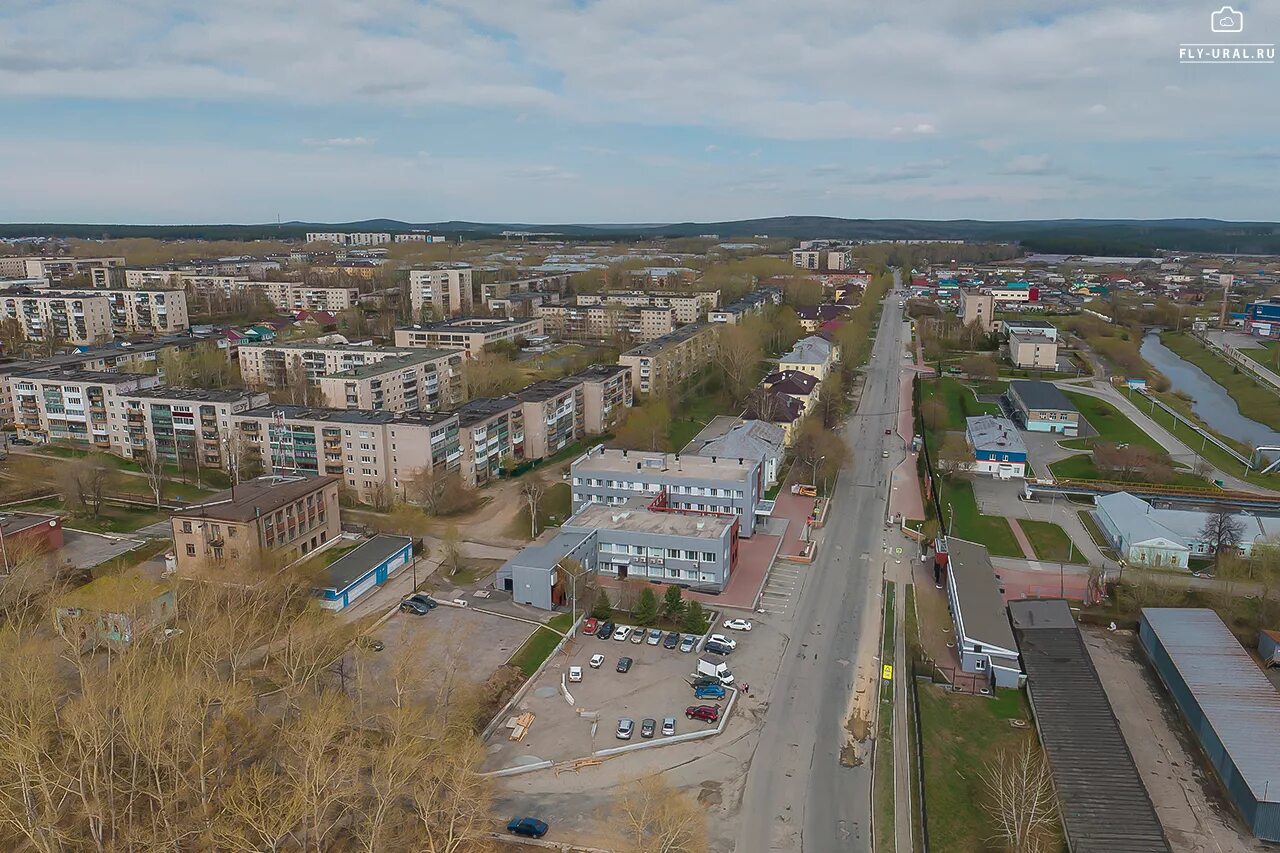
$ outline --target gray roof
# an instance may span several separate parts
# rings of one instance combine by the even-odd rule
[[[771,457],[783,455],[785,431],[781,426],[759,420],[747,420],[736,424],[721,436],[708,440],[692,453],[705,457],[748,458],[763,460]]]
[[[780,363],[784,364],[789,363],[823,364],[830,359],[832,351],[831,343],[825,339],[817,336],[810,336],[799,340],[791,350],[780,357]]]
[[[1028,683],[1036,724],[1049,761],[1071,851],[1078,853],[1158,852],[1171,849],[1067,602],[1060,600],[1013,601],[1008,605]]]
[[[987,548],[983,545],[947,536],[948,572],[949,582],[954,584],[960,609],[959,620],[962,624],[965,638],[980,644],[1014,652],[1016,647],[1004,604]]]
[[[359,580],[372,569],[413,542],[409,537],[384,534],[378,534],[340,557],[317,574],[316,580],[318,589],[330,589],[340,593]]]
[[[1106,514],[1120,532],[1127,547],[1157,538],[1166,538],[1189,548],[1196,543],[1204,541],[1201,533],[1210,514],[1199,510],[1153,507],[1149,502],[1125,492],[1095,497],[1095,507]],[[1280,535],[1280,518],[1242,512],[1232,514],[1231,518],[1242,526],[1241,545],[1250,545],[1259,538],[1268,539]]]
[[[1009,392],[1016,395],[1025,404],[1028,409],[1041,410],[1077,411],[1076,407],[1070,401],[1061,390],[1051,383],[1037,380],[1014,380],[1009,383]]]
[[[571,553],[591,535],[592,531],[585,532],[587,533],[561,530],[548,543],[541,545],[531,545],[523,549],[507,561],[503,566],[519,566],[527,568],[537,568],[549,571],[566,555]]]
[[[1142,621],[1158,641],[1205,717],[1205,726],[1209,727],[1254,797],[1259,802],[1280,803],[1280,694],[1214,611],[1201,608],[1143,608]]]
[[[966,418],[967,437],[976,450],[1009,453],[1026,453],[1026,447],[1015,424],[1006,418],[989,415],[982,415]]]
[[[707,514],[687,514],[665,511],[651,511],[647,509],[648,499],[633,498],[621,505],[588,504],[564,523],[562,529],[566,532],[588,533],[597,530],[620,531],[719,540],[736,522],[736,517]]]

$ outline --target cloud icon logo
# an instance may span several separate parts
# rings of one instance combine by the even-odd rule
[[[1224,6],[1211,13],[1211,30],[1216,33],[1241,33],[1243,29],[1243,13],[1229,6]]]

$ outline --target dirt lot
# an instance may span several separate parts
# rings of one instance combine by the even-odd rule
[[[1120,631],[1114,633],[1085,627],[1083,636],[1126,739],[1174,851],[1234,852],[1271,850],[1250,835],[1225,799],[1218,782],[1199,751],[1176,707],[1143,658],[1134,632]]]
[[[587,637],[576,639],[561,656],[553,660],[516,710],[534,712],[536,721],[520,743],[508,740],[509,730],[500,727],[490,742],[490,757],[485,769],[497,769],[545,759],[557,762],[587,756],[593,751],[627,744],[615,737],[619,718],[633,719],[637,729],[629,743],[643,742],[638,729],[643,718],[653,718],[660,724],[664,715],[677,717],[677,734],[708,728],[709,724],[684,719],[684,708],[696,703],[686,679],[696,666],[698,652],[682,653],[675,649]],[[571,665],[583,667],[583,682],[568,685],[575,702],[571,707],[560,692],[561,679]],[[615,670],[621,656],[629,656],[635,661],[627,674]],[[589,661],[594,654],[603,654],[606,662],[598,669],[589,668]],[[596,720],[580,715],[578,711],[595,712]],[[706,703],[725,705],[726,700]],[[733,655],[725,661],[733,666]],[[662,739],[659,731],[653,739]]]

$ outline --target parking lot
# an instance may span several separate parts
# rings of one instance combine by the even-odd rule
[[[510,730],[500,726],[490,741],[490,757],[485,769],[492,770],[544,760],[557,762],[584,757],[598,750],[644,741],[639,730],[644,719],[653,718],[658,725],[653,740],[660,740],[663,717],[676,717],[676,735],[713,728],[715,724],[686,719],[684,711],[689,705],[727,705],[728,698],[697,700],[688,682],[701,654],[697,651],[685,653],[658,645],[585,636],[573,640],[561,655],[554,659],[510,716],[532,711],[535,719],[522,741],[509,740]],[[582,682],[566,684],[574,700],[571,707],[561,692],[561,680],[574,665],[583,668]],[[619,721],[624,718],[633,720],[636,730],[628,742],[615,737]],[[618,660],[625,656],[634,660],[628,673],[617,673]],[[600,668],[592,668],[589,661],[597,654],[605,656]],[[744,644],[746,633],[725,632]],[[724,658],[712,657],[733,667],[734,654]]]

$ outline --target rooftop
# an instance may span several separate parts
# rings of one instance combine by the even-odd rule
[[[830,359],[832,348],[830,342],[823,338],[811,335],[798,341],[790,351],[780,357],[780,363],[824,364]]]
[[[168,399],[198,402],[217,402],[228,403],[252,397],[256,392],[242,389],[213,389],[160,386],[154,388],[130,392],[129,397],[156,399]]]
[[[146,577],[136,570],[117,575],[103,575],[84,585],[67,593],[59,598],[57,606],[61,608],[80,608],[88,610],[115,612],[125,612],[140,604],[150,601],[169,590],[168,586]]]
[[[1009,333],[1009,340],[1011,343],[1030,344],[1056,344],[1058,342],[1043,332],[1028,332],[1018,331]]]
[[[688,324],[658,338],[635,347],[621,354],[625,356],[644,356],[656,354],[668,347],[691,339],[709,328],[706,324]]]
[[[593,449],[576,460],[572,466],[573,474],[641,472],[651,474],[660,473],[668,477],[684,477],[694,479],[746,481],[753,477],[759,460],[751,459],[740,463],[737,457],[720,458],[657,452],[606,449],[602,446]]]
[[[1015,424],[1006,418],[989,415],[981,415],[965,419],[968,438],[976,450],[996,452],[1026,454],[1026,447]]]
[[[414,349],[398,347],[376,346],[366,344],[328,343],[311,340],[309,341],[263,342],[243,343],[239,345],[241,350],[248,349],[275,349],[306,350],[366,352],[377,352],[395,355],[413,353]],[[290,319],[285,323],[292,323]]]
[[[781,456],[783,452],[785,432],[783,428],[774,424],[758,420],[748,420],[737,423],[721,435],[707,440],[693,452],[702,456],[712,456],[732,458],[742,457],[762,459],[772,455]]]
[[[570,378],[555,380],[543,380],[530,385],[514,395],[522,402],[542,402],[556,397],[580,387],[583,381]]]
[[[651,511],[646,508],[647,500],[639,498],[633,498],[622,505],[612,506],[589,504],[566,521],[562,527],[567,531],[611,530],[712,539],[720,539],[727,528],[731,528],[737,519],[712,515]]]
[[[155,376],[148,374],[125,373],[72,369],[50,370],[34,369],[16,371],[11,375],[15,378],[69,383],[95,383],[117,385],[137,381],[154,380]]]
[[[48,524],[57,520],[56,516],[22,512],[6,512],[0,514],[0,534],[8,538],[31,528]]]
[[[393,355],[375,362],[358,365],[348,369],[327,374],[328,378],[359,379],[366,378],[450,357],[460,357],[463,351],[429,348],[403,351],[397,351],[403,354]]]
[[[461,427],[466,427],[502,414],[519,407],[520,401],[512,395],[494,398],[478,398],[467,402],[456,410]]]
[[[327,475],[310,477],[262,477],[239,484],[232,489],[217,493],[199,503],[190,505],[172,513],[172,518],[204,518],[234,522],[245,522],[274,511],[307,495],[339,482],[339,478]]]
[[[1012,380],[1008,386],[1010,394],[1015,394],[1029,409],[1038,410],[1051,410],[1075,412],[1076,408],[1059,388],[1048,382],[1033,380]]]
[[[413,324],[395,327],[398,330],[433,332],[474,333],[500,331],[523,326],[536,322],[536,318],[524,318],[510,319],[473,317],[442,321],[429,324]]]
[[[1014,652],[1017,648],[989,554],[986,546],[950,537],[946,537],[949,581],[955,586],[965,638],[989,646]]]
[[[1026,320],[1019,319],[1011,320],[1006,319],[1001,322],[1007,327],[1014,327],[1024,329],[1049,329],[1056,330],[1055,326],[1047,321],[1030,319]]]
[[[585,382],[606,381],[621,374],[626,374],[631,371],[627,366],[618,364],[594,364],[566,378]]]
[[[380,533],[343,554],[339,558],[320,569],[314,579],[318,589],[342,592],[361,579],[372,569],[412,544],[412,538]]]
[[[257,408],[241,413],[236,417],[262,419],[273,419],[279,414],[284,420],[303,421],[329,421],[339,423],[362,424],[382,424],[395,420],[398,413],[387,411],[370,411],[288,405],[272,405]]]

